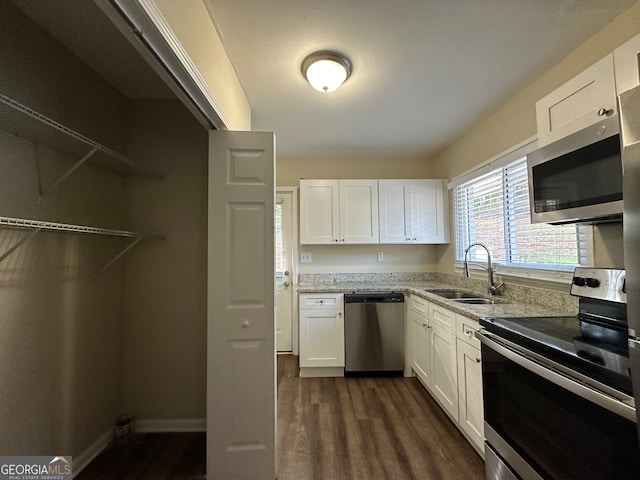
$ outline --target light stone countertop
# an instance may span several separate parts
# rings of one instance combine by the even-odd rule
[[[300,283],[297,287],[299,293],[345,293],[378,291],[383,292],[391,291],[417,295],[435,304],[439,305],[464,316],[478,320],[484,317],[524,317],[557,316],[567,315],[568,313],[535,304],[513,301],[508,302],[499,296],[495,297],[496,303],[475,305],[458,303],[430,292],[428,290],[441,289],[455,289],[468,291],[472,290],[445,283],[432,281],[418,281],[416,282],[346,282],[324,283]],[[486,293],[475,292],[480,297],[489,297]]]

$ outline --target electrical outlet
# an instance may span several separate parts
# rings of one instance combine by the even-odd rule
[[[312,256],[311,252],[301,252],[300,255],[300,262],[303,263],[312,263]]]
[[[384,260],[384,253],[382,252],[378,252],[377,255],[377,261],[379,262],[383,262]]]

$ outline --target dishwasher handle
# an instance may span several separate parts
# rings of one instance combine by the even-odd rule
[[[357,303],[404,303],[404,297],[403,293],[391,292],[364,292],[360,293],[344,294],[344,304]]]

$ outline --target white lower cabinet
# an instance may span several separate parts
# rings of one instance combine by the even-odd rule
[[[484,451],[484,433],[482,380],[481,355],[480,350],[458,339],[457,346],[458,390],[459,413],[458,418],[458,425],[477,450]]]
[[[425,386],[430,386],[431,380],[431,349],[430,326],[428,320],[428,302],[422,298],[412,295],[409,300],[409,307],[408,312],[411,336],[411,348],[409,349],[412,354],[411,366],[415,373]]]
[[[442,406],[454,420],[458,421],[458,393],[456,360],[456,338],[454,334],[443,329],[435,325],[431,330],[433,358],[432,367],[432,393]]]
[[[411,294],[407,311],[407,322],[410,334],[410,358],[408,363],[415,374],[428,391],[456,424],[480,455],[484,456],[484,433],[482,379],[480,344],[474,335],[479,326],[478,321],[455,313],[438,305],[433,304],[418,296]]]
[[[480,342],[475,336],[475,331],[479,329],[479,324],[477,320],[456,314],[457,360],[458,382],[458,406],[459,412],[458,423],[459,427],[469,441],[480,454],[484,456],[484,428],[482,374]]]
[[[299,301],[299,352],[300,376],[342,376],[344,372],[345,361],[344,342],[344,333],[343,294],[317,294],[300,294]]]

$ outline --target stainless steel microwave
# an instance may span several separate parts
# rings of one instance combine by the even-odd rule
[[[596,124],[577,132],[528,154],[527,159],[531,219],[531,223],[595,223],[621,220],[623,209],[622,184],[623,173],[620,140],[619,115],[613,115]]]

